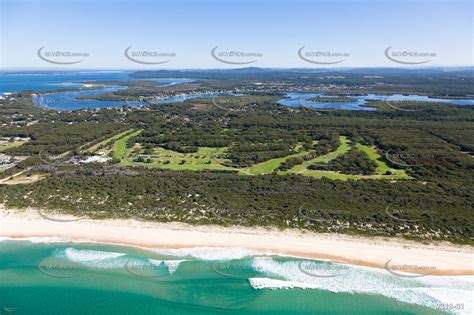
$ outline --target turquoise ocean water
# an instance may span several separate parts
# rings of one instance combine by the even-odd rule
[[[0,242],[0,314],[37,314],[41,315],[88,314],[412,314],[468,313],[472,303],[473,281],[466,277],[442,277],[428,276],[415,278],[398,276],[383,270],[347,265],[335,262],[305,260],[294,258],[265,255],[243,249],[207,248],[181,249],[177,250],[147,249],[88,243],[53,242],[49,239],[15,240],[5,239]],[[447,312],[447,303],[451,303],[451,309]]]

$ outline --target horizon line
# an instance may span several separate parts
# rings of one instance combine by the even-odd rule
[[[0,72],[11,71],[65,71],[63,72],[72,71],[198,71],[207,70],[205,71],[234,70],[256,69],[265,70],[329,70],[327,71],[336,70],[372,69],[387,69],[391,70],[395,69],[406,70],[417,70],[440,69],[472,68],[474,71],[474,65],[435,65],[431,66],[412,66],[408,67],[386,66],[365,66],[343,67],[312,68],[310,67],[245,67],[223,68],[157,68],[153,69],[137,68],[72,68],[68,69],[64,68],[54,68],[32,67],[22,67],[0,68]]]

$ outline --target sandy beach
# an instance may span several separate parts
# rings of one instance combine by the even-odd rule
[[[228,247],[252,249],[266,254],[285,255],[315,259],[327,259],[352,264],[386,269],[397,273],[404,272],[432,275],[474,275],[474,248],[470,246],[461,246],[443,242],[427,244],[399,239],[369,237],[316,233],[291,229],[284,230],[260,228],[205,226],[197,226],[181,223],[165,223],[145,222],[132,219],[122,220],[97,220],[78,218],[31,209],[25,210],[5,209],[0,206],[0,236],[13,238],[54,237],[72,241],[85,241],[150,248]]]

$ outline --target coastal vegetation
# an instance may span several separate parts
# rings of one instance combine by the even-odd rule
[[[474,192],[472,185],[474,138],[474,107],[432,103],[401,104],[417,111],[400,111],[381,101],[371,101],[368,105],[377,109],[372,111],[355,111],[337,110],[322,112],[307,108],[292,108],[276,104],[277,95],[263,92],[246,95],[220,95],[213,99],[196,98],[174,104],[150,104],[140,107],[109,108],[100,110],[56,111],[39,109],[31,104],[31,92],[16,93],[0,106],[0,138],[29,139],[1,149],[3,154],[25,157],[14,166],[0,173],[0,180],[19,173],[23,178],[34,177],[35,181],[13,185],[0,185],[0,202],[11,208],[35,207],[97,218],[114,217],[130,217],[167,222],[180,221],[196,224],[228,224],[294,227],[317,231],[405,237],[427,240],[437,239],[472,245],[473,225],[472,208]],[[234,82],[235,78],[224,82],[216,76],[193,84],[234,87],[245,86],[248,81]],[[88,157],[108,157],[101,162],[84,163]],[[452,91],[459,97],[470,88],[464,86]],[[433,95],[442,94],[442,88],[433,84]],[[420,90],[421,86],[415,84],[406,91]],[[143,93],[149,87],[139,86]],[[288,77],[286,82],[298,82]]]

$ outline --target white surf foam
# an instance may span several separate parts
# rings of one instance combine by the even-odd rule
[[[297,261],[281,262],[268,257],[256,257],[253,261],[253,268],[278,279],[266,278],[250,278],[249,282],[254,289],[286,289],[293,288],[326,290],[337,293],[350,293],[382,295],[402,302],[427,306],[435,309],[444,304],[464,305],[464,309],[460,313],[471,314],[473,309],[473,300],[472,293],[474,289],[474,276],[428,276],[416,278],[407,278],[395,276],[383,270],[365,267],[347,265],[347,271],[335,277],[320,277],[308,275],[299,269]]]
[[[65,256],[71,261],[78,262],[84,262],[102,260],[113,259],[119,257],[126,255],[122,253],[102,251],[83,249],[70,248],[66,248],[64,251]]]
[[[253,288],[258,289],[270,289],[274,290],[279,289],[289,289],[293,288],[308,289],[319,289],[318,285],[307,284],[299,282],[292,281],[282,280],[267,278],[249,278],[249,282]]]
[[[169,274],[173,274],[177,269],[182,262],[187,261],[185,260],[160,260],[148,259],[148,261],[157,266],[164,264],[168,270]]]
[[[103,269],[122,268],[128,264],[134,265],[132,264],[143,265],[143,258],[130,257],[123,253],[83,249],[79,249],[70,247],[63,250],[56,250],[53,256],[77,263],[90,268],[97,269]],[[180,264],[187,260],[165,260],[145,259],[152,264],[158,266],[163,264],[167,269],[169,274],[173,274],[178,268]]]
[[[203,260],[225,260],[240,259],[245,257],[254,256],[261,253],[256,251],[244,248],[236,248],[214,247],[192,247],[194,248],[170,249],[155,249],[154,252],[167,256],[186,257],[188,256]]]
[[[53,256],[54,257],[79,264],[90,269],[122,269],[127,262],[126,254],[122,253],[104,251],[84,249],[79,249],[71,247],[63,249],[58,249],[54,251]]]
[[[165,260],[164,263],[167,266],[168,270],[169,273],[172,274],[176,271],[180,264],[186,260]]]

